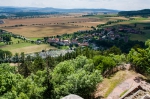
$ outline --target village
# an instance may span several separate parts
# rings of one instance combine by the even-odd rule
[[[91,48],[95,50],[99,50],[99,46],[98,48],[97,45],[93,43],[94,40],[103,41],[110,41],[123,40],[124,42],[128,42],[129,38],[129,34],[143,34],[145,33],[139,30],[141,29],[134,29],[133,27],[124,25],[120,25],[120,26],[116,28],[114,27],[109,27],[100,29],[86,30],[80,30],[71,34],[66,34],[68,33],[61,35],[54,36],[48,37],[44,37],[43,39],[31,40],[23,36],[7,32],[8,31],[2,30],[0,32],[0,41],[10,45],[11,44],[13,44],[13,41],[6,41],[2,35],[6,34],[10,34],[12,37],[17,38],[29,43],[38,44],[38,45],[43,43],[50,44],[50,45],[55,47],[59,49],[71,49],[71,50],[76,48],[77,47],[86,47],[86,46]],[[19,41],[16,43],[20,43]],[[9,37],[8,35],[7,37]]]
[[[47,43],[49,43],[51,45],[60,48],[57,46],[69,46],[66,48],[75,49],[73,48],[80,46],[78,47],[83,47],[87,46],[93,48],[91,49],[97,50],[100,48],[96,46],[97,45],[92,42],[92,41],[97,40],[101,41],[104,40],[110,41],[119,40],[123,40],[124,42],[128,42],[129,38],[129,34],[143,34],[143,32],[139,30],[137,30],[131,27],[125,25],[118,27],[119,28],[110,27],[102,29],[91,30],[81,31],[76,32],[72,34],[65,34],[60,36],[56,36],[50,37],[45,39]]]

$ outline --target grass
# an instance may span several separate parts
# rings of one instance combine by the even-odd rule
[[[150,39],[150,30],[144,30],[142,31],[146,33],[144,34],[130,34],[130,40],[134,40],[143,41],[145,42],[146,40]]]
[[[0,48],[3,50],[9,50],[9,51],[14,49],[19,48],[30,46],[33,46],[35,44],[28,43],[23,41],[23,40],[16,38],[11,37],[11,40],[13,41],[10,41],[14,43],[10,45],[5,45],[2,41],[0,44]],[[19,42],[19,43],[18,44],[18,42]]]
[[[107,21],[102,20],[104,21],[91,22],[78,23],[73,23],[73,25],[75,25],[79,27],[80,27],[84,26],[85,28],[85,26],[91,28],[91,26],[94,26],[95,27],[100,24],[105,24]]]
[[[73,21],[72,19],[78,23],[74,23],[74,24],[79,25],[85,25],[83,26],[90,25],[95,25],[95,27],[98,23],[101,24],[104,22],[105,23],[106,21],[115,20],[122,18],[125,18],[123,17],[104,17],[107,15],[96,15],[91,17],[95,17],[95,19],[86,18],[77,19],[79,18],[54,18],[56,22],[63,20],[62,22],[64,22],[68,24],[63,25],[61,24],[45,25],[41,26],[41,25],[36,26],[32,26],[14,27],[7,27],[3,29],[5,29],[16,34],[19,34],[29,38],[29,39],[34,40],[41,39],[42,37],[49,36],[60,35],[66,33],[72,33],[79,30],[87,30],[92,28],[82,27],[73,26],[69,24],[68,23]],[[18,52],[25,51],[25,53],[29,53],[33,52],[33,48],[36,53],[36,51],[40,51],[43,49],[47,49],[54,48],[48,45],[37,45],[29,43],[25,43],[23,40],[12,38],[13,45],[5,45],[4,43],[0,43],[0,48],[4,50],[8,50],[13,52],[12,53]],[[137,23],[137,29],[140,28],[142,29],[145,26],[150,26],[149,22],[147,18],[143,18],[137,17],[137,20],[128,21],[122,22],[120,23],[119,24],[126,24],[134,26],[134,23]],[[150,30],[142,30],[146,33],[144,35],[134,34],[130,34],[130,39],[133,40],[145,41],[150,38]],[[14,22],[13,24],[22,22],[24,23],[29,22],[30,25],[32,23],[30,19],[27,20],[14,20]],[[32,20],[35,22],[37,21],[41,23],[46,23],[47,21],[47,19],[40,19],[36,20]],[[90,22],[86,20],[90,20],[95,20],[96,18],[100,18],[101,22]],[[118,83],[117,81],[113,83],[112,88]],[[118,22],[113,24],[109,26],[113,26],[118,25]],[[85,21],[87,22],[83,22],[79,23],[76,21]],[[54,20],[49,20],[50,22]],[[19,42],[21,43],[17,44],[19,40]],[[12,19],[11,22],[13,22]],[[9,23],[8,21],[7,25]],[[111,15],[114,16],[116,15]],[[82,19],[86,19],[84,20]],[[72,22],[71,24],[73,24]],[[106,25],[105,27],[107,27]]]
[[[104,78],[102,82],[98,85],[95,95],[97,98],[97,96],[101,96],[105,98],[109,97],[108,96],[114,89],[115,88],[125,80],[129,78],[130,77],[132,76],[130,75],[136,75],[138,74],[132,71],[119,71],[113,75],[112,76],[108,78]]]
[[[18,44],[6,45],[2,47],[1,48],[1,49],[6,50],[11,50],[24,47],[30,46],[34,46],[36,44],[26,43],[20,43]]]
[[[26,46],[28,47],[17,48],[10,51],[14,54],[17,52],[18,53],[24,52],[26,54],[30,53],[41,52],[42,50],[46,50],[55,49],[57,48],[51,46],[47,44],[40,44],[40,45]]]
[[[30,37],[32,38],[28,38],[31,40],[44,39],[40,37]]]
[[[117,14],[113,14],[111,15],[100,15],[88,16],[86,17],[89,17],[96,18],[94,17],[99,18],[105,18],[106,16],[115,17],[117,16]]]
[[[132,40],[144,41],[144,42],[148,39],[150,39],[150,30],[143,30],[143,27],[148,26],[150,26],[150,21],[147,21],[147,18],[136,18],[139,20],[124,21],[126,22],[112,23],[114,24],[104,26],[104,28],[109,27],[113,27],[111,26],[116,27],[118,27],[120,25],[125,25],[134,26],[135,22],[137,24],[136,28],[133,28],[138,30],[140,27],[140,31],[142,31],[146,33],[144,34],[130,34],[129,36],[131,41]]]
[[[13,54],[18,53],[24,52],[25,54],[30,53],[39,52],[43,50],[55,49],[55,47],[53,47],[48,44],[41,44],[39,45],[26,42],[25,42],[22,40],[15,38],[11,37],[13,38],[11,38],[13,43],[12,45],[5,45],[5,44],[1,42],[0,45],[0,49],[5,50],[11,51]],[[34,39],[39,39],[37,38],[31,38]],[[19,40],[19,44],[18,42]]]
[[[110,77],[109,81],[111,82],[109,87],[104,96],[105,97],[106,97],[112,92],[115,87],[117,87],[117,85],[118,85],[122,82],[124,77],[123,76],[125,75],[120,75],[120,79],[118,79],[112,80]]]
[[[21,43],[21,44],[7,45],[1,48],[2,50],[6,50],[11,51],[14,56],[15,53],[19,53],[24,52],[25,54],[30,53],[39,52],[43,50],[56,49],[56,48],[51,46],[47,44],[41,44],[39,45],[27,43]]]
[[[122,97],[128,90],[129,89],[126,90],[120,94],[120,97]]]
[[[0,42],[0,47],[6,45],[2,42]]]
[[[64,25],[57,24],[59,25],[49,25],[31,26],[15,27],[11,27],[3,28],[3,29],[8,31],[11,32],[15,33],[16,34],[22,35],[28,38],[39,38],[43,37],[52,36],[60,35],[66,33],[71,33],[81,30],[91,30],[91,28],[83,27],[73,26],[68,24]]]
[[[21,43],[25,42],[24,41],[20,39],[11,37],[11,39],[13,43],[14,44],[18,43],[18,41]]]
[[[71,47],[67,46],[61,46],[58,48],[63,49],[69,49]]]

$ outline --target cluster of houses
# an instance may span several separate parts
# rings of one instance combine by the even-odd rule
[[[74,40],[67,39],[63,40],[58,38],[50,38],[46,41],[49,43],[53,43],[57,44],[61,46],[69,46],[71,44],[81,46],[88,46],[90,44],[87,42],[79,43],[77,39],[72,39]]]
[[[79,33],[77,37],[73,39],[74,38],[69,38],[62,40],[61,38],[63,37],[59,38],[55,37],[57,38],[48,38],[47,42],[49,43],[53,43],[57,44],[61,46],[69,46],[71,44],[75,44],[79,46],[87,46],[91,45],[90,42],[90,40],[94,39],[99,40],[110,40],[112,41],[117,39],[119,39],[117,40],[122,39],[126,42],[128,42],[128,38],[129,39],[127,35],[129,33],[140,34],[141,32],[140,30],[136,30],[131,28],[132,27],[119,27],[116,29],[115,29],[111,27],[112,28],[106,28],[100,31],[101,32],[88,33],[88,30],[87,33],[83,32],[85,33],[81,32],[80,35]],[[122,35],[120,33],[121,31]],[[82,38],[82,42],[81,40]]]
[[[120,27],[119,30],[119,32],[131,33],[136,34],[141,34],[142,32],[143,31],[132,29],[134,28],[124,27]]]
[[[98,49],[97,48],[94,44],[90,43],[91,40],[105,40],[109,41],[118,40],[124,40],[124,42],[128,42],[129,38],[130,37],[127,35],[131,34],[142,34],[143,32],[139,29],[135,29],[134,27],[123,25],[117,27],[116,28],[112,27],[105,28],[100,30],[101,31],[89,32],[88,30],[84,31],[78,31],[78,35],[77,33],[76,38],[68,38],[70,37],[66,38],[65,36],[65,39],[61,39],[63,38],[63,35],[58,38],[57,37],[53,38],[55,37],[48,38],[47,42],[50,43],[54,43],[61,46],[68,46],[72,44],[74,45],[83,46],[89,46],[93,45],[94,49]],[[69,35],[73,35],[75,34],[71,34]]]

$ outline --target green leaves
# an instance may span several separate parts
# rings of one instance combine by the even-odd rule
[[[150,68],[150,64],[149,66],[150,62],[150,59],[149,61],[150,57],[150,50],[149,52],[150,44],[150,40],[148,40],[147,42],[146,40],[145,46],[146,44],[148,48],[144,49],[137,48],[136,50],[132,49],[131,50],[128,55],[128,59],[134,66],[135,64],[135,67],[136,71],[144,74],[149,75],[150,71],[149,72]]]
[[[115,65],[116,67],[116,63],[112,57],[106,56],[102,56],[98,55],[100,56],[96,56],[93,58],[94,64],[96,68],[97,69],[102,71],[103,74],[106,70],[112,69]]]
[[[150,39],[146,41],[145,44],[149,49],[150,47]]]
[[[15,74],[15,68],[13,67],[11,67],[7,64],[1,64],[0,67],[0,97],[4,98],[5,99],[33,99],[38,98],[40,99],[44,96],[42,95],[46,88],[46,87],[43,86],[43,84],[45,80],[46,79],[44,75],[46,74],[46,71],[39,71],[35,74],[37,75],[32,74],[29,77],[25,78],[19,74]]]
[[[83,97],[90,95],[94,90],[98,82],[102,81],[102,77],[99,70],[95,70],[94,65],[92,60],[88,59],[87,58],[83,56],[80,56],[75,59],[67,61],[62,62],[55,67],[52,74],[52,78],[51,82],[53,83],[54,87],[54,91],[55,99],[59,99],[64,96],[71,93],[77,94]]]

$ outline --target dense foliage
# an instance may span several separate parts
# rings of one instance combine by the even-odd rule
[[[31,99],[31,98],[33,99],[38,98],[36,99],[41,99],[42,97],[42,95],[45,89],[47,88],[43,86],[44,79],[45,81],[44,71],[40,71],[35,74],[35,75],[33,74],[26,78],[22,78],[24,77],[19,74],[15,72],[17,72],[15,67],[11,67],[7,64],[1,64],[0,67],[0,87],[1,85],[0,90],[0,97],[3,99]]]
[[[129,16],[142,15],[140,16],[150,15],[150,9],[143,9],[145,10],[132,11],[122,11],[117,14],[125,16]]]
[[[5,51],[0,49],[0,63],[7,62],[9,62],[9,60],[12,56],[12,53],[9,51]]]
[[[118,47],[119,48],[120,48],[121,52],[126,53],[128,53],[131,49],[133,47],[136,45],[139,45],[139,47],[144,48],[145,47],[144,42],[140,41],[133,41],[129,40],[128,42],[125,42],[122,40],[106,41],[108,40],[94,40],[91,42],[95,42],[96,45],[100,47],[102,47],[106,49],[110,48],[114,46]],[[118,52],[119,54],[120,52],[120,51]]]
[[[133,46],[133,47],[128,54],[129,55],[122,54],[121,50],[118,47],[114,46],[109,49],[106,50],[101,52],[92,50],[86,47],[84,48],[77,48],[74,52],[65,54],[64,56],[60,55],[59,57],[50,57],[50,56],[44,59],[42,58],[37,54],[37,55],[34,59],[30,56],[25,57],[24,53],[18,54],[15,55],[15,58],[16,62],[19,62],[18,67],[12,67],[8,65],[10,64],[0,64],[0,97],[4,98],[5,99],[59,99],[69,94],[76,94],[86,99],[91,99],[94,91],[95,91],[97,84],[101,82],[103,78],[103,77],[107,77],[112,75],[112,74],[117,71],[113,71],[121,64],[125,64],[123,63],[129,62],[132,64],[132,68],[136,70],[138,72],[143,74],[147,76],[149,76],[150,72],[150,65],[149,67],[150,59],[150,40],[149,40],[144,43],[147,48],[142,48],[138,45]]]
[[[0,92],[0,96],[4,98],[10,99],[15,98],[20,99],[24,98],[25,99],[43,99],[41,98],[48,99],[60,99],[60,97],[62,97],[71,93],[77,94],[83,97],[88,98],[90,97],[92,92],[95,90],[97,83],[98,83],[103,80],[102,79],[101,72],[95,68],[94,64],[92,60],[82,56],[80,56],[75,59],[62,62],[57,65],[56,66],[53,70],[48,67],[47,64],[44,66],[39,59],[35,60],[32,64],[27,64],[26,61],[19,66],[18,69],[14,67],[10,67],[8,64],[4,64],[0,65],[0,72],[1,70],[0,79],[0,85],[2,86]],[[26,70],[28,70],[31,72],[26,72]]]
[[[128,59],[132,64],[136,71],[141,73],[144,74],[148,75],[149,77],[150,71],[150,40],[147,40],[145,44],[147,47],[146,49],[137,48],[135,49],[131,49],[131,50],[128,55]]]
[[[90,97],[92,92],[93,92],[96,87],[96,84],[101,81],[102,81],[102,77],[99,70],[96,70],[93,63],[91,59],[87,59],[86,57],[80,56],[73,60],[65,61],[57,65],[56,68],[54,68],[52,75],[52,82],[54,86],[54,93],[55,99],[58,99],[63,96],[72,93],[77,94],[87,99],[88,98]]]

